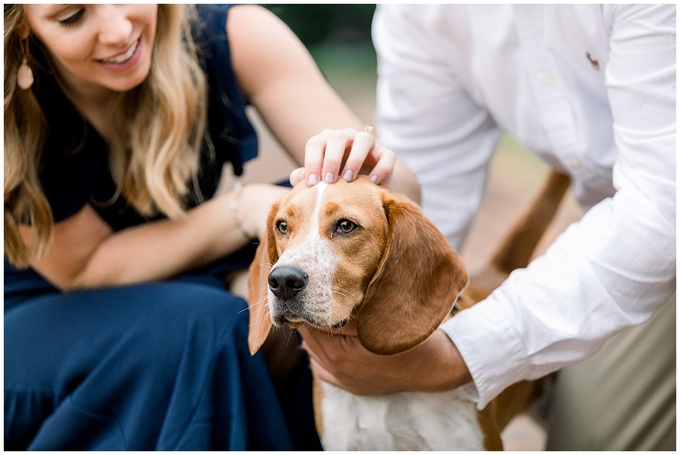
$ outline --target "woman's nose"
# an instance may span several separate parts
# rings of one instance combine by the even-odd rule
[[[133,30],[133,26],[131,21],[127,14],[127,10],[126,5],[99,5],[97,16],[99,27],[99,34],[98,38],[101,43],[109,45],[123,45],[129,42],[131,34]]]

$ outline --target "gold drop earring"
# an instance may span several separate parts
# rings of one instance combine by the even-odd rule
[[[22,63],[19,68],[17,74],[17,86],[23,90],[28,90],[32,85],[34,81],[33,73],[28,63],[28,39],[22,39],[21,43],[23,58]]]

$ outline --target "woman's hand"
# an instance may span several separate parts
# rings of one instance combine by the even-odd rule
[[[444,332],[437,330],[424,342],[409,351],[389,356],[382,356],[371,353],[362,347],[356,334],[356,329],[351,320],[346,326],[339,330],[334,329],[332,333],[307,326],[298,329],[303,338],[303,346],[310,355],[311,365],[316,376],[325,381],[359,395],[370,395],[409,391],[436,391],[452,389],[471,381],[471,376],[462,358],[453,344]]]
[[[268,215],[273,204],[282,196],[290,190],[289,188],[270,184],[262,184],[257,183],[245,185],[235,196],[237,222],[244,234],[251,239],[261,239],[265,232]]]
[[[304,179],[310,187],[321,181],[332,184],[340,177],[349,182],[353,181],[359,174],[367,174],[374,183],[388,183],[397,161],[395,153],[381,146],[372,135],[369,127],[364,131],[360,132],[351,128],[336,130],[326,129],[308,140],[305,149],[304,167],[294,170],[289,177],[293,186]]]

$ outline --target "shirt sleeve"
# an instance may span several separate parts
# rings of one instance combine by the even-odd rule
[[[442,327],[459,349],[471,372],[474,383],[463,388],[481,409],[509,385],[521,380],[537,378],[594,354],[610,336],[626,327],[644,322],[675,293],[676,273],[676,142],[676,47],[675,6],[624,5],[606,7],[605,16],[611,29],[610,54],[605,74],[608,97],[614,119],[613,127],[618,156],[613,168],[615,195],[598,203],[578,222],[569,227],[541,257],[532,262],[528,268],[515,271],[488,299],[452,318]]]
[[[381,142],[396,153],[416,174],[422,187],[422,208],[447,237],[453,248],[460,249],[482,198],[489,162],[501,133],[488,112],[477,105],[463,90],[451,65],[451,61],[462,56],[451,55],[444,36],[437,31],[448,26],[441,19],[438,8],[425,5],[379,5],[374,16],[373,39],[378,55],[378,72],[376,128]]]

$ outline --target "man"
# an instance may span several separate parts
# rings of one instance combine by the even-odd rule
[[[675,5],[379,5],[373,27],[379,67],[377,129],[383,145],[392,150],[416,173],[422,185],[422,206],[459,250],[483,195],[487,167],[501,132],[506,130],[555,168],[570,175],[575,195],[587,214],[568,228],[541,257],[526,269],[515,272],[491,297],[450,320],[422,345],[400,356],[378,357],[364,351],[349,328],[344,336],[332,336],[309,329],[301,330],[315,370],[324,379],[361,395],[406,390],[437,390],[460,386],[481,409],[509,385],[565,368],[558,378],[555,405],[560,411],[550,433],[548,448],[567,450],[586,449],[675,449],[675,367],[676,65]]]

